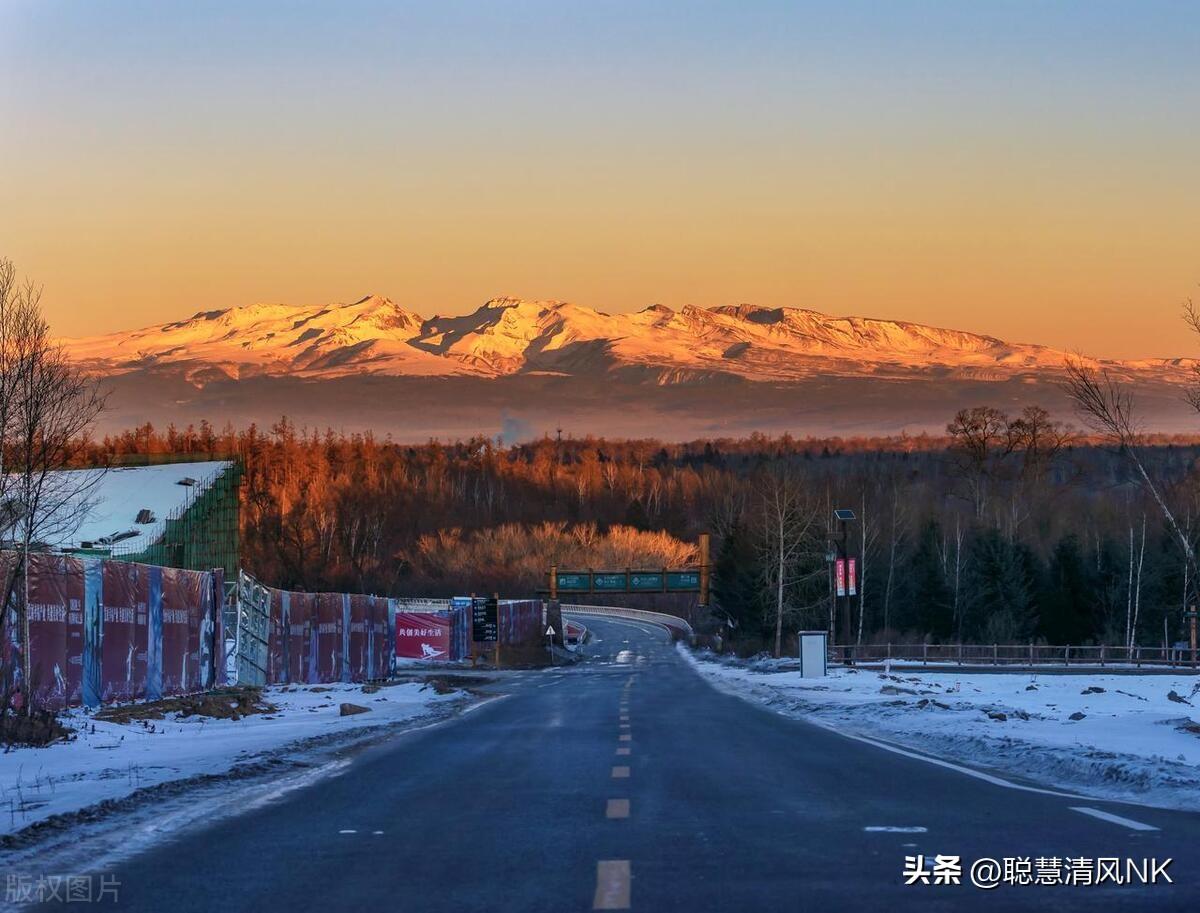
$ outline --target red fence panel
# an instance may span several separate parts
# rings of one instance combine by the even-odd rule
[[[371,655],[370,678],[385,678],[390,672],[393,646],[388,637],[388,600],[382,597],[371,597],[371,632],[370,645]]]
[[[316,669],[318,682],[327,683],[339,681],[341,677],[342,638],[343,624],[343,602],[341,594],[322,593],[316,594],[317,602],[317,646]]]
[[[187,582],[192,573],[171,568],[162,568],[162,691],[164,695],[182,693],[188,690],[190,682],[196,678],[189,673],[195,661],[189,650],[193,611],[189,604],[194,589]]]
[[[288,681],[288,670],[286,661],[287,649],[289,645],[287,633],[287,619],[285,615],[285,592],[269,588],[269,614],[267,668],[267,683],[278,683]],[[290,604],[287,608],[290,615]]]
[[[148,632],[146,574],[143,566],[117,561],[105,561],[102,566],[103,584],[102,637],[102,701],[132,701],[145,695]]]
[[[206,602],[204,592],[210,585],[206,576],[198,573],[185,571],[180,574],[180,586],[187,615],[187,649],[181,691],[187,692],[199,690],[202,686],[201,673],[201,640],[204,629]]]
[[[289,603],[288,612],[288,680],[293,683],[304,683],[309,681],[309,666],[312,648],[314,616],[311,595],[292,592],[287,594]]]
[[[70,704],[79,702],[81,696],[83,648],[82,592],[83,588],[82,567],[79,561],[64,555],[30,555],[28,590],[29,645],[31,658],[29,690],[35,706],[50,709],[60,709]]]
[[[368,669],[368,653],[371,597],[357,594],[350,596],[349,663],[350,681],[361,682],[366,680]]]

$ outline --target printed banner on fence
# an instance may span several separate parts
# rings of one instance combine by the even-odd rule
[[[84,644],[82,566],[78,560],[57,555],[30,555],[28,588],[29,605],[30,687],[34,706],[57,709],[78,703],[81,698]]]
[[[451,648],[451,619],[448,612],[397,612],[395,618],[395,654],[397,658],[436,660],[446,660],[450,658]]]

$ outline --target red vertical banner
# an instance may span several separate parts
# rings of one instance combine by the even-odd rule
[[[846,563],[844,559],[838,558],[835,563],[835,579],[836,595],[841,597],[846,595]]]
[[[147,586],[144,568],[136,564],[110,560],[103,562],[102,651],[101,669],[102,681],[102,700],[106,702],[132,700],[145,696],[146,656],[148,639]]]
[[[162,677],[162,693],[166,695],[186,692],[189,679],[189,664],[193,661],[189,655],[190,624],[191,618],[188,602],[188,588],[185,582],[188,572],[172,568],[162,568],[162,646],[161,655]]]
[[[285,667],[285,639],[287,635],[285,623],[283,599],[284,595],[281,590],[268,589],[269,611],[268,651],[267,655],[268,663],[266,679],[267,683],[279,683],[287,680],[287,671]]]
[[[850,558],[848,561],[848,594],[854,597],[857,593],[857,578],[856,559]]]
[[[371,673],[374,678],[383,678],[387,676],[390,670],[390,659],[392,651],[392,645],[387,638],[387,627],[388,608],[387,599],[383,597],[372,597],[371,630],[372,634],[370,642],[372,652]]]
[[[349,665],[351,682],[364,682],[367,677],[368,660],[367,658],[369,614],[371,596],[355,594],[350,597]]]
[[[79,582],[73,605],[68,591],[72,567],[80,563],[74,559],[49,554],[29,556],[29,636],[31,679],[28,687],[34,708],[56,709],[79,703],[82,677],[83,631],[82,616],[82,566],[77,567]]]
[[[187,571],[182,571],[179,576],[183,600],[187,613],[187,647],[185,667],[186,677],[183,683],[183,691],[196,691],[201,687],[201,643],[204,621],[204,603],[203,588],[206,582],[201,574]]]
[[[288,680],[292,683],[307,683],[310,636],[309,628],[312,622],[312,608],[307,594],[291,592],[288,594]]]
[[[317,610],[317,653],[316,660],[317,682],[326,683],[339,681],[341,676],[342,633],[343,621],[343,602],[341,594],[327,593],[316,594]]]

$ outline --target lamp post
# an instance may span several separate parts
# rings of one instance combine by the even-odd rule
[[[1192,605],[1184,616],[1189,621],[1189,642],[1191,658],[1191,664],[1194,669],[1197,664],[1197,620],[1198,614],[1196,606]]]
[[[840,608],[842,630],[845,637],[849,638],[852,629],[851,608],[851,598],[846,589],[845,583],[846,579],[847,546],[848,538],[847,523],[857,518],[853,510],[843,508],[833,510],[833,518],[838,524],[839,535],[835,538],[831,537],[836,550],[836,560],[840,562],[840,573],[835,573],[836,587],[834,597]],[[848,638],[844,649],[844,659],[848,664],[850,660],[850,647]]]

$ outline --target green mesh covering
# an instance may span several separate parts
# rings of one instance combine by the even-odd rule
[[[220,474],[201,490],[190,493],[186,502],[171,512],[164,522],[162,535],[151,545],[139,551],[126,553],[112,553],[111,558],[147,564],[196,570],[224,568],[226,581],[236,580],[239,563],[240,538],[239,491],[243,475],[243,466],[239,460],[232,460],[230,467]]]

